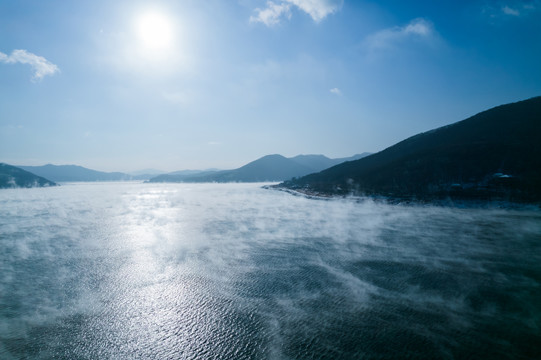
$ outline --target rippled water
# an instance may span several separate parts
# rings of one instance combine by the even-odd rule
[[[91,184],[67,184],[59,188],[7,190],[0,191],[0,359],[208,359],[455,358],[541,358],[541,212],[398,206],[348,200],[314,200],[259,188],[261,184],[165,184],[99,183]]]

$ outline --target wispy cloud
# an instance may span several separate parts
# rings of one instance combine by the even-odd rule
[[[397,26],[379,31],[367,37],[364,42],[365,47],[371,52],[385,49],[393,47],[398,43],[410,39],[416,39],[427,40],[433,38],[435,34],[434,26],[428,20],[421,18],[413,19],[409,24],[401,27]]]
[[[329,15],[338,11],[342,6],[344,0],[282,0],[278,2],[268,1],[266,8],[262,9],[259,8],[255,9],[256,15],[250,17],[250,22],[260,22],[268,26],[279,24],[282,18],[290,19],[292,6],[308,14],[315,22],[319,22]]]
[[[342,93],[340,89],[336,88],[331,88],[333,89],[328,90],[332,93],[336,95],[342,95]]]
[[[43,57],[34,54],[25,50],[19,50],[13,50],[11,54],[9,55],[0,52],[0,62],[10,64],[14,64],[18,63],[30,65],[34,73],[33,80],[42,80],[42,78],[48,75],[53,75],[60,71],[58,67]]]
[[[518,10],[508,7],[510,6],[505,6],[502,8],[502,12],[507,15],[518,16],[520,16],[520,12]]]
[[[313,20],[317,22],[322,20],[327,16],[334,13],[339,10],[342,6],[343,2],[342,0],[286,0],[293,4],[311,16]]]
[[[540,9],[541,7],[541,0],[505,0],[503,1],[495,1],[484,6],[482,10],[482,13],[494,19],[510,17],[516,17],[516,18],[525,16]]]

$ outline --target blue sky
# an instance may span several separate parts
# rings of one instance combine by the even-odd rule
[[[156,168],[169,171],[184,169],[235,168],[264,155],[278,153],[287,156],[312,153],[335,157],[379,151],[411,135],[457,121],[494,106],[541,95],[541,1],[506,0],[432,1],[265,0],[91,1],[20,0],[0,2],[0,161],[18,165],[75,164],[106,171],[130,171],[145,168]]]

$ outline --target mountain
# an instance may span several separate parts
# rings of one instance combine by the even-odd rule
[[[281,155],[268,155],[247,164],[237,169],[228,171],[222,171],[208,176],[214,181],[221,182],[252,182],[275,181],[279,181],[283,179],[289,179],[293,177],[305,175],[313,171],[311,169]]]
[[[355,161],[346,162],[317,173],[282,183],[277,187],[298,190],[309,193],[328,194],[355,194],[374,195],[392,198],[430,200],[444,198],[492,200],[506,200],[528,202],[541,202],[541,96],[527,100],[496,107],[480,113],[465,120],[411,137],[380,152]]]
[[[348,161],[354,161],[365,157],[370,155],[372,154],[368,152],[364,152],[360,154],[356,154],[350,157],[332,159],[334,163],[333,165],[337,165]]]
[[[299,155],[290,159],[276,154],[274,155],[268,155],[247,164],[237,169],[220,171],[214,170],[202,171],[198,172],[190,170],[181,171],[158,176],[149,180],[151,182],[250,182],[281,181],[305,175],[323,170],[340,162],[340,159],[330,159],[322,155]],[[366,155],[360,154],[347,159],[356,159]]]
[[[128,176],[129,174],[129,179],[125,179],[128,180],[148,180],[152,178],[165,173],[165,171],[157,170],[158,169],[148,168],[150,169],[145,169],[134,171],[127,173]]]
[[[299,155],[289,159],[308,168],[312,169],[311,173],[312,172],[318,172],[325,169],[336,165],[333,159],[331,159],[323,155]]]
[[[33,187],[37,187],[56,186],[57,184],[42,177],[36,175],[24,170],[17,167],[2,163],[0,163],[0,188],[10,188],[23,187],[28,188]]]
[[[280,155],[268,155],[263,157],[234,170],[210,171],[193,174],[187,174],[173,175],[167,174],[159,176],[150,180],[150,182],[252,182],[275,181],[280,181],[297,176],[302,176],[311,173],[312,169]]]
[[[366,156],[370,155],[370,153],[365,153],[361,154],[357,154],[351,157],[331,159],[323,155],[300,155],[290,158],[289,159],[309,168],[312,169],[312,172],[319,172],[323,170],[336,165],[347,161],[351,161],[359,159]]]
[[[49,164],[42,166],[18,166],[22,169],[57,182],[89,181],[112,181],[131,180],[133,176],[118,172],[102,172],[85,168],[80,166],[72,165],[56,165]]]

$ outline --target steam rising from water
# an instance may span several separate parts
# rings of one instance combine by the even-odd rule
[[[67,184],[59,188],[3,190],[0,198],[0,359],[36,358],[272,358],[276,359],[358,357],[539,357],[541,338],[541,216],[540,212],[396,206],[349,200],[318,201],[262,189],[257,185],[95,183],[91,184]]]

